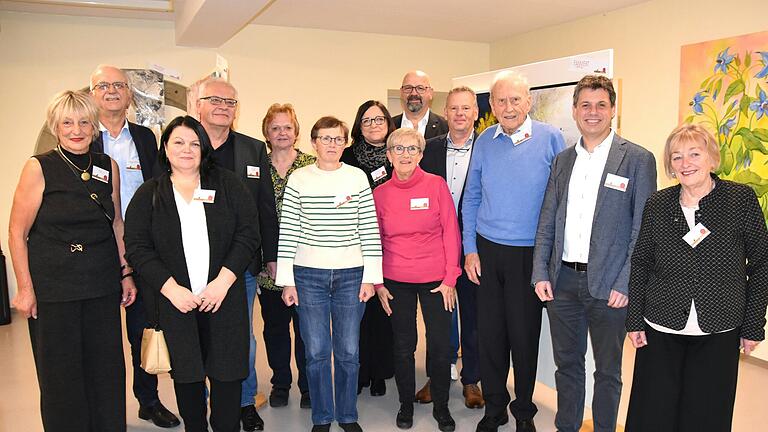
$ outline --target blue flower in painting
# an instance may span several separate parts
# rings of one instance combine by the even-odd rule
[[[762,52],[757,52],[761,55],[762,59],[762,62],[764,66],[763,69],[754,77],[759,79],[768,76],[768,52],[764,51]]]
[[[761,89],[759,95],[759,99],[753,101],[749,106],[749,110],[756,111],[758,120],[764,115],[768,116],[768,97],[765,92],[765,91]]]
[[[720,69],[724,74],[728,72],[727,71],[727,66],[732,62],[736,55],[729,55],[728,52],[729,48],[727,48],[718,54],[715,67],[714,68],[714,73],[717,73]]]
[[[723,135],[728,136],[736,123],[736,116],[735,116],[730,119],[729,119],[720,126],[720,128],[719,132]]]
[[[700,92],[697,92],[694,96],[693,101],[692,101],[688,104],[693,107],[693,111],[697,114],[702,114],[703,112],[703,108],[701,103],[705,100],[705,96]]]

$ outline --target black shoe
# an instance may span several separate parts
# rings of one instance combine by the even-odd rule
[[[311,432],[329,432],[330,430],[330,424],[325,424],[321,425],[313,425]]]
[[[264,430],[264,422],[258,414],[256,410],[254,405],[250,405],[241,408],[241,419],[243,430],[247,432],[251,432],[257,430]]]
[[[300,406],[300,408],[305,409],[310,409],[311,407],[311,402],[310,395],[308,391],[301,393]]]
[[[456,424],[449,411],[447,406],[442,407],[433,409],[433,418],[437,421],[439,430],[445,432],[450,432],[455,431]]]
[[[343,431],[348,432],[363,432],[363,430],[360,425],[356,422],[352,422],[350,423],[339,423],[339,425]]]
[[[271,407],[282,407],[287,406],[289,397],[289,390],[284,388],[277,388],[273,387],[269,397],[269,403]]]
[[[382,396],[386,394],[386,381],[383,379],[378,379],[372,381],[370,388],[370,392],[371,396]]]
[[[413,404],[404,404],[406,403],[402,404],[398,412],[396,418],[396,426],[401,429],[410,429],[413,424]]]
[[[363,388],[368,387],[369,387],[370,383],[370,381],[364,382],[358,381],[357,394],[360,395],[362,391]]]
[[[178,417],[164,407],[159,401],[158,403],[150,407],[140,406],[138,413],[138,417],[144,420],[148,420],[154,423],[157,427],[166,428],[174,427],[180,425],[180,421]]]
[[[533,419],[528,419],[526,420],[516,420],[516,431],[519,432],[536,432],[536,428]]]
[[[477,425],[476,432],[497,432],[498,427],[507,424],[509,419],[507,414],[504,412],[496,416],[490,417],[486,415],[481,420]]]

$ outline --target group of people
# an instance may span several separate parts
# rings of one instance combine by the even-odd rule
[[[403,114],[393,118],[383,104],[372,99],[360,105],[351,128],[333,115],[320,118],[309,131],[314,156],[298,150],[299,122],[291,104],[270,105],[261,127],[266,143],[232,130],[239,103],[236,89],[226,81],[208,78],[199,85],[195,102],[199,118],[177,116],[163,131],[158,149],[152,132],[125,119],[132,96],[129,81],[120,69],[102,64],[91,76],[90,93],[63,91],[49,105],[46,123],[58,142],[56,149],[29,159],[22,172],[11,211],[9,244],[19,289],[13,303],[28,319],[40,390],[42,423],[47,431],[126,431],[125,375],[119,307],[125,307],[139,417],[164,428],[179,425],[181,421],[158,400],[157,379],[140,368],[141,339],[144,328],[162,328],[168,345],[177,404],[186,431],[262,431],[265,425],[255,408],[256,381],[253,306],[258,293],[271,378],[270,406],[287,406],[292,383],[291,350],[293,346],[301,408],[311,408],[312,432],[328,431],[334,421],[346,432],[360,431],[356,397],[368,386],[373,397],[386,394],[386,380],[394,376],[400,403],[393,422],[400,429],[412,428],[415,403],[432,403],[437,429],[452,432],[457,426],[447,405],[452,371],[460,344],[464,403],[469,408],[486,408],[477,432],[494,432],[514,415],[517,431],[536,431],[534,393],[543,307],[549,318],[556,370],[558,432],[579,431],[584,413],[587,336],[591,337],[596,367],[592,406],[595,431],[615,431],[621,388],[622,346],[627,335],[637,352],[626,431],[729,431],[735,396],[740,345],[747,355],[763,339],[768,288],[768,233],[759,203],[751,188],[715,176],[721,154],[715,138],[701,126],[683,125],[671,132],[664,149],[664,171],[680,183],[656,193],[656,162],[651,152],[617,135],[611,126],[617,97],[609,78],[587,74],[573,90],[573,116],[582,138],[566,144],[558,128],[530,119],[531,97],[526,77],[514,72],[498,73],[490,89],[490,107],[498,123],[476,136],[477,102],[473,89],[458,86],[448,93],[443,118],[430,109],[433,92],[428,75],[420,71],[407,72],[400,87]],[[426,385],[416,392],[417,304],[426,327]],[[514,376],[514,401],[507,387],[511,358]]]

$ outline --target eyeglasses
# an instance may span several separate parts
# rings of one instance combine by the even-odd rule
[[[315,139],[320,142],[326,146],[334,145],[338,146],[342,146],[346,144],[346,138],[342,136],[330,137],[332,136],[322,136],[320,137],[316,137]]]
[[[128,82],[117,81],[112,83],[104,82],[100,82],[94,85],[92,89],[102,91],[107,91],[111,87],[118,91],[123,90],[128,88]]]
[[[521,105],[523,101],[523,98],[515,96],[511,96],[513,97],[503,98],[494,98],[493,101],[494,105],[502,106],[506,107],[508,103],[509,104],[510,104],[514,107]]]
[[[210,103],[215,106],[220,106],[223,102],[227,107],[231,107],[233,108],[237,106],[239,100],[228,98],[224,98],[217,96],[208,96],[206,97],[202,97],[198,99],[202,100],[206,100]]]
[[[368,127],[372,125],[372,124],[381,125],[385,124],[386,120],[386,117],[382,116],[375,116],[377,117],[369,118],[362,118],[361,123],[363,127]]]
[[[396,145],[394,146],[390,146],[388,149],[397,155],[401,155],[405,152],[412,156],[419,154],[423,150],[418,146],[413,145],[409,146]]]
[[[411,92],[415,90],[417,94],[424,94],[427,90],[431,88],[432,87],[420,85],[416,86],[408,85],[404,85],[402,86],[401,87],[401,91],[406,94],[410,94]]]

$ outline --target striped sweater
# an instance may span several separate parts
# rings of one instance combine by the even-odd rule
[[[276,286],[294,286],[293,265],[324,269],[341,269],[363,266],[363,283],[382,283],[382,256],[378,225],[373,198],[366,175],[359,169],[345,164],[333,171],[323,171],[313,164],[296,170],[290,177],[284,193],[279,235]]]

